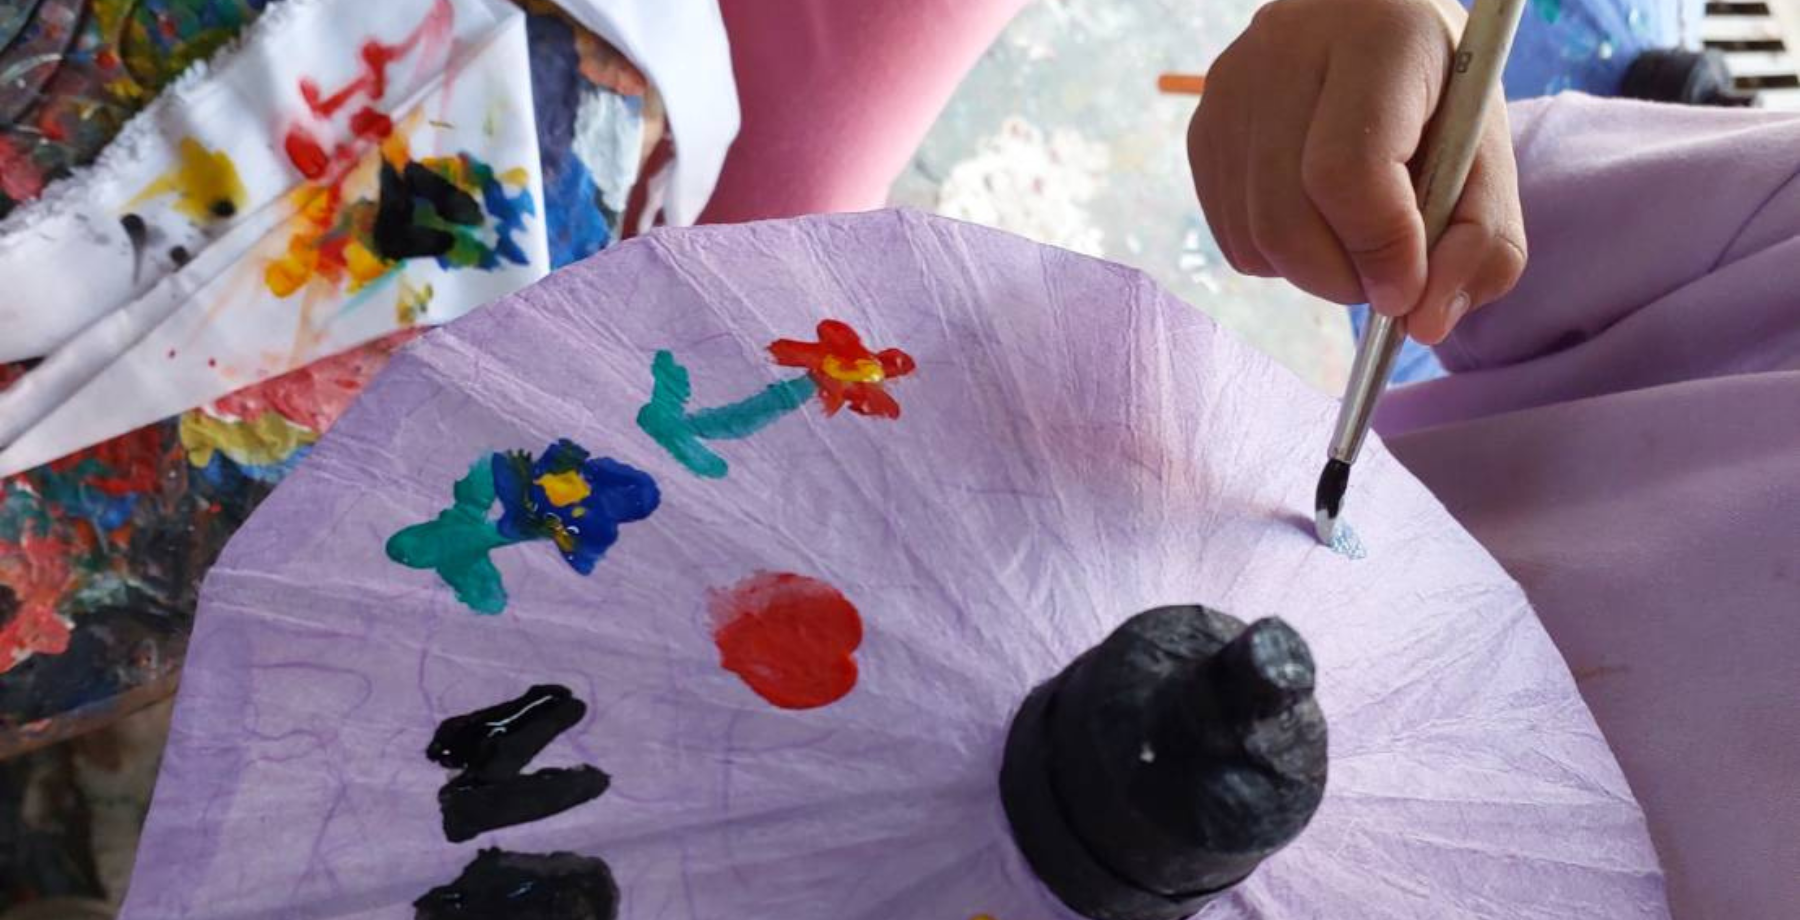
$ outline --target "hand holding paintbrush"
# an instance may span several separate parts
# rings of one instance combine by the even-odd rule
[[[1316,295],[1343,303],[1370,302],[1377,314],[1358,356],[1319,495],[1321,539],[1329,541],[1346,483],[1392,357],[1404,333],[1430,345],[1442,341],[1464,315],[1510,290],[1525,267],[1525,246],[1514,165],[1498,83],[1523,0],[1479,0],[1459,43],[1454,38],[1461,8],[1432,0],[1275,0],[1214,64],[1190,129],[1189,151],[1196,187],[1216,241],[1235,269],[1249,274],[1281,277]]]

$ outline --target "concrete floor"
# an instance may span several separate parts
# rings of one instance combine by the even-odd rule
[[[893,202],[1004,229],[1033,239],[1138,267],[1315,386],[1337,393],[1347,372],[1352,347],[1343,309],[1307,296],[1283,282],[1241,277],[1229,270],[1210,236],[1193,192],[1186,163],[1185,130],[1197,99],[1158,94],[1155,80],[1161,72],[1201,73],[1248,22],[1260,0],[1042,0],[1021,13],[969,75],[890,194]]]

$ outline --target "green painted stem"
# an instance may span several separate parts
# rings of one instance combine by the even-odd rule
[[[705,440],[723,440],[744,438],[766,427],[783,416],[797,409],[816,394],[816,386],[809,375],[770,385],[757,394],[733,404],[697,411],[687,416],[688,425],[695,435]]]

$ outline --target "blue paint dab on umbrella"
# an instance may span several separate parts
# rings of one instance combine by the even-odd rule
[[[1353,560],[1359,560],[1366,557],[1367,551],[1359,536],[1347,523],[1340,522],[1335,529],[1330,549],[1340,555]]]

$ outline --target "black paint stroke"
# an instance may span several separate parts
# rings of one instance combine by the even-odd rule
[[[445,835],[452,842],[465,842],[484,832],[548,818],[599,797],[610,786],[610,776],[592,766],[583,765],[572,768],[549,768],[495,782],[462,774],[441,788],[439,795]]]
[[[601,859],[564,852],[548,854],[520,854],[484,848],[453,882],[433,889],[414,902],[416,920],[617,920],[620,892],[608,865]]]
[[[408,162],[402,172],[384,161],[381,168],[377,211],[372,239],[379,254],[389,260],[436,256],[449,252],[456,242],[452,232],[420,222],[419,201],[426,202],[440,221],[465,226],[479,225],[485,217],[475,198],[435,172],[416,162]]]
[[[183,267],[192,260],[192,256],[184,246],[176,245],[169,250],[168,255],[171,261],[177,269]]]
[[[126,213],[120,219],[120,223],[130,242],[133,256],[132,281],[136,283],[140,275],[144,252],[148,244],[148,228],[142,217],[134,213]]]
[[[610,777],[596,767],[550,768],[523,775],[521,771],[555,738],[581,720],[588,708],[564,686],[537,684],[517,699],[445,720],[436,731],[425,753],[436,764],[462,771],[438,792],[445,835],[451,842],[462,842],[487,831],[550,817],[601,796],[610,784]]]

